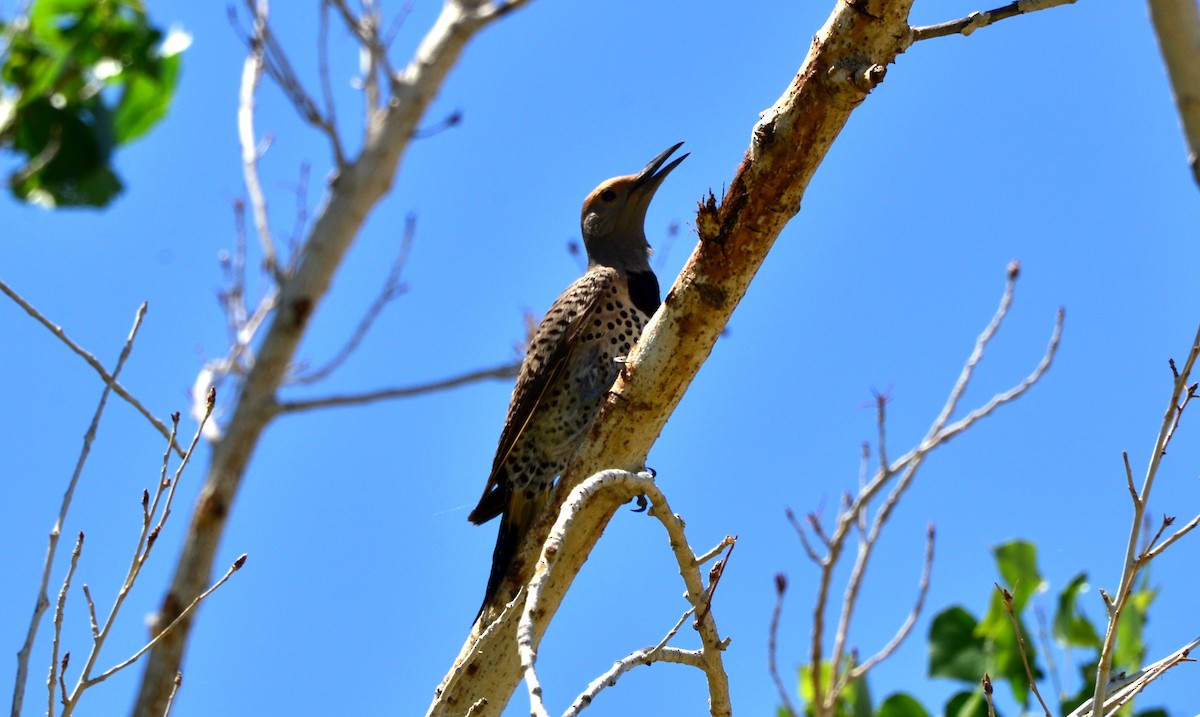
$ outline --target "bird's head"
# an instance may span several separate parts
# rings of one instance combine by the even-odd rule
[[[638,270],[649,269],[650,247],[645,237],[644,222],[648,207],[656,191],[666,176],[687,157],[686,153],[666,164],[668,157],[681,146],[682,142],[669,148],[656,157],[639,173],[607,180],[590,193],[583,203],[581,219],[582,236],[590,263],[611,266],[620,270]]]

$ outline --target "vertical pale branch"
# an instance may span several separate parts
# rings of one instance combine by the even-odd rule
[[[172,622],[203,591],[212,573],[216,551],[249,461],[270,418],[275,415],[276,393],[286,377],[309,320],[327,292],[339,265],[370,212],[390,189],[412,134],[470,39],[491,22],[524,4],[525,0],[492,3],[475,0],[449,0],[407,67],[388,79],[389,101],[369,113],[361,154],[346,163],[328,189],[322,209],[303,245],[294,271],[282,280],[276,306],[262,337],[258,354],[244,382],[223,435],[215,442],[211,465],[199,497],[174,577],[157,617],[158,629]],[[190,635],[190,617],[158,643],[150,655],[133,714],[137,717],[160,717],[164,711]]]
[[[1198,329],[1183,366],[1178,370],[1172,360],[1173,384],[1170,400],[1157,435],[1140,491],[1135,491],[1131,475],[1127,478],[1134,508],[1121,577],[1116,594],[1112,597],[1102,593],[1107,610],[1108,621],[1097,667],[1097,681],[1091,704],[1104,706],[1115,648],[1119,623],[1138,574],[1152,556],[1159,553],[1152,544],[1140,549],[1141,530],[1152,488],[1166,450],[1177,427],[1184,408],[1195,396],[1196,386],[1187,384],[1200,352],[1200,327]]]

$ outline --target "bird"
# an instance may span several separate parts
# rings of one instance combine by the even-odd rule
[[[621,360],[630,353],[644,326],[661,304],[659,283],[648,261],[652,250],[645,236],[644,223],[649,203],[667,175],[688,156],[688,152],[667,163],[668,158],[682,145],[681,141],[659,154],[638,173],[605,180],[585,198],[581,212],[581,233],[588,260],[585,272],[558,296],[533,332],[516,381],[490,473],[482,497],[467,519],[476,525],[501,517],[481,615],[488,608],[511,569],[523,537],[546,503],[553,486],[594,422],[605,396],[621,371]]]

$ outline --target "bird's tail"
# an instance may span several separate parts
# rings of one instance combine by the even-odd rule
[[[518,532],[512,524],[510,512],[505,511],[501,518],[489,576],[484,598],[476,617],[482,614],[493,601],[502,581],[507,574],[517,550],[523,532]]]
[[[506,509],[502,513],[485,595],[477,617],[482,614],[493,602],[505,577],[509,574],[521,544],[544,500],[529,500],[519,491],[508,498]]]

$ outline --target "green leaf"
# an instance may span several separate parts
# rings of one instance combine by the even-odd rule
[[[947,609],[936,615],[930,627],[929,640],[929,675],[935,677],[947,677],[973,683],[978,682],[987,670],[987,659],[982,638],[976,635],[977,624],[975,618],[964,608],[956,606]]]
[[[897,693],[890,696],[881,704],[876,717],[929,717],[928,711],[913,697],[905,693]]]
[[[858,680],[846,686],[837,699],[834,712],[837,717],[869,717],[873,714],[868,687],[865,680]],[[817,699],[813,687],[813,673],[811,665],[805,665],[800,668],[800,694],[806,705],[805,711],[807,715],[813,713],[812,706]],[[832,686],[832,676],[829,664],[824,661],[821,665],[821,676],[822,694],[827,695]],[[846,659],[844,669],[851,669],[854,663]]]
[[[153,72],[134,72],[126,81],[125,88],[115,113],[114,122],[115,134],[118,144],[125,144],[144,135],[167,114],[177,86],[182,57],[179,53],[161,58]]]
[[[1002,579],[1001,586],[1007,588],[1013,595],[1013,610],[1018,616],[1023,612],[1032,596],[1036,593],[1046,589],[1046,584],[1038,569],[1036,545],[1028,541],[1014,540],[996,547],[993,552],[997,567]]]
[[[179,80],[182,50],[187,46],[186,35],[174,33],[164,43],[162,32],[150,23],[140,0],[37,0],[31,5],[28,25],[11,35],[8,50],[0,67],[0,144],[19,156],[22,164],[9,178],[10,188],[19,199],[48,206],[105,206],[122,191],[122,183],[111,165],[114,148],[142,136],[166,115]]]
[[[11,187],[15,195],[22,200],[49,206],[103,206],[120,193],[123,185],[108,165],[111,153],[111,119],[103,105],[97,102],[92,107],[60,109],[55,107],[46,99],[25,107],[13,126],[14,148],[29,157],[28,162],[12,176]]]
[[[1130,672],[1140,669],[1145,657],[1146,649],[1144,638],[1144,630],[1148,617],[1148,609],[1159,591],[1147,587],[1149,577],[1144,577],[1140,582],[1140,587],[1134,590],[1127,600],[1117,631],[1117,639],[1113,656],[1114,671],[1123,670]]]
[[[1089,647],[1099,649],[1101,640],[1093,624],[1078,609],[1078,597],[1088,591],[1087,574],[1081,571],[1059,594],[1057,609],[1053,620],[1052,633],[1057,640],[1067,646]]]
[[[993,550],[999,572],[1014,594],[1014,605],[1018,612],[1023,610],[1029,599],[1034,593],[1045,589],[1045,582],[1040,573],[1037,563],[1037,549],[1034,543],[1021,540],[1014,540],[999,546]]]
[[[957,693],[947,702],[944,711],[945,717],[988,717],[988,711],[985,698],[981,687],[972,691],[965,691]],[[996,711],[997,717],[1001,714],[998,710]]]

